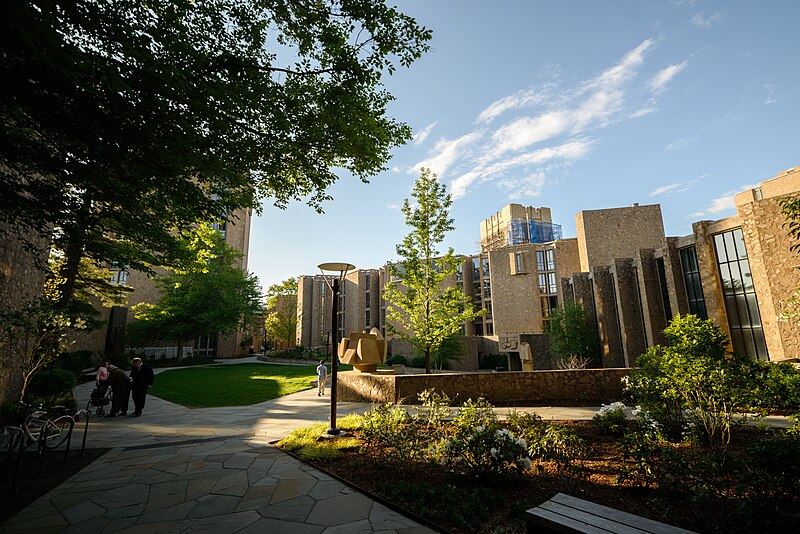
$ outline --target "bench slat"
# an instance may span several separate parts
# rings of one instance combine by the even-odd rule
[[[614,516],[602,514],[600,515],[571,506],[565,506],[559,503],[548,501],[539,506],[549,511],[595,527],[603,531],[618,534],[648,534],[648,531],[627,525],[624,521],[616,521]]]
[[[543,528],[548,532],[554,532],[566,534],[576,533],[591,534],[608,534],[609,531],[588,525],[582,522],[545,509],[540,506],[527,511],[528,533],[541,532]],[[534,523],[542,528],[537,529],[532,523]]]
[[[529,532],[536,532],[542,529],[547,529],[552,532],[567,533],[573,532],[584,533],[647,534],[696,534],[686,530],[588,501],[560,493],[536,508],[528,510],[526,520]]]
[[[561,493],[559,493],[551,499],[551,501],[605,517],[611,518],[615,521],[628,525],[653,534],[696,534],[686,530],[653,520],[598,504]]]

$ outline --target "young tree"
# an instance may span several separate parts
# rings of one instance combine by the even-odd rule
[[[546,331],[551,351],[561,356],[562,365],[568,368],[585,368],[598,354],[599,344],[597,332],[590,326],[584,309],[576,303],[566,302],[563,308],[556,308],[551,310],[549,320]]]
[[[148,341],[178,341],[178,359],[182,356],[184,342],[195,339],[201,335],[213,332],[229,335],[251,324],[261,310],[262,295],[256,276],[245,272],[234,264],[238,258],[238,253],[229,247],[210,226],[206,225],[199,228],[194,234],[199,238],[190,244],[198,260],[184,271],[174,272],[157,280],[161,295],[155,304],[141,303],[132,307],[136,319],[129,327],[129,334],[136,343]]]
[[[277,345],[277,341],[285,341],[287,349],[291,348],[292,340],[296,337],[297,319],[297,278],[290,278],[280,283],[269,286],[266,295],[266,304],[268,312],[265,321],[265,332],[267,337],[275,340]]]
[[[411,231],[395,249],[401,258],[399,263],[390,265],[390,275],[400,280],[386,285],[385,299],[391,305],[387,307],[387,325],[389,332],[409,342],[425,356],[426,374],[431,372],[431,356],[437,352],[444,339],[458,332],[463,324],[479,316],[482,312],[475,312],[469,299],[460,287],[454,284],[448,286],[448,279],[454,275],[463,259],[455,254],[451,247],[443,255],[436,247],[443,242],[445,233],[454,229],[449,213],[452,201],[443,184],[438,183],[436,175],[428,169],[423,168],[411,194],[414,200],[413,204],[405,198],[402,212]]]

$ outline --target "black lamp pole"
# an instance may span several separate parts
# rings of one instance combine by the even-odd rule
[[[331,286],[332,292],[332,310],[331,333],[331,362],[332,366],[331,385],[331,405],[330,428],[326,431],[330,435],[337,435],[341,432],[337,427],[336,421],[337,415],[337,382],[338,360],[338,312],[339,290],[339,279],[334,279]]]

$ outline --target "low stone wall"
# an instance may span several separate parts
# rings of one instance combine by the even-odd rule
[[[338,373],[338,400],[373,403],[400,402],[407,404],[418,404],[417,393],[432,388],[439,392],[445,393],[453,399],[459,401],[482,396],[495,405],[557,405],[594,406],[623,399],[623,389],[622,378],[629,374],[630,368],[614,369],[596,369],[519,372],[488,372],[399,375],[378,375],[349,372]]]

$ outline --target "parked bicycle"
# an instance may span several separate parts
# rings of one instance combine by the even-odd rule
[[[66,409],[62,406],[55,406],[45,410],[42,405],[36,407],[21,400],[20,404],[24,410],[24,414],[21,425],[6,427],[0,435],[0,451],[12,450],[18,443],[17,438],[24,437],[28,445],[35,442],[41,442],[44,447],[49,450],[59,447],[68,437],[75,423],[75,418],[65,413]]]

